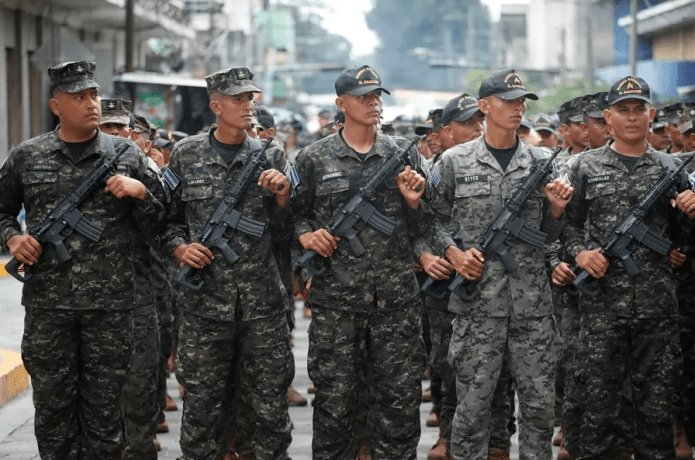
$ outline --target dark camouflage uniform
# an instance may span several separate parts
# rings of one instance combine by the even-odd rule
[[[419,407],[421,400],[421,377],[424,370],[424,347],[422,342],[419,288],[414,274],[409,234],[416,227],[423,208],[412,210],[404,202],[393,175],[379,191],[374,201],[378,210],[397,223],[392,236],[387,236],[366,225],[358,234],[367,252],[355,258],[346,238],[341,239],[331,257],[325,261],[328,267],[324,274],[314,276],[309,301],[312,307],[312,319],[309,334],[309,375],[315,386],[312,448],[314,459],[354,459],[356,454],[355,423],[364,423],[362,414],[357,414],[358,370],[367,359],[374,380],[369,391],[373,397],[370,444],[373,457],[398,460],[415,459],[420,432]],[[384,135],[378,134],[372,149],[366,154],[358,154],[343,141],[340,134],[335,134],[307,147],[297,158],[298,183],[294,203],[296,237],[325,227],[336,211],[381,164],[392,148]],[[418,170],[421,156],[411,149],[410,162]],[[395,139],[403,148],[405,139]]]
[[[272,250],[272,241],[280,238],[287,230],[284,226],[289,210],[278,207],[273,194],[259,187],[255,178],[251,183],[237,209],[245,216],[268,224],[260,240],[237,231],[231,236],[230,245],[241,258],[230,265],[220,253],[201,273],[204,286],[199,292],[183,288],[176,304],[183,311],[177,353],[177,377],[185,389],[181,441],[183,459],[212,459],[222,447],[220,430],[230,421],[231,413],[223,409],[228,406],[234,375],[233,363],[237,333],[241,334],[242,361],[252,385],[252,398],[256,413],[255,455],[257,459],[276,459],[284,455],[291,440],[287,395],[287,389],[294,375],[294,362],[291,358],[287,317],[287,293],[282,285]],[[187,138],[179,142],[172,153],[169,169],[180,181],[173,192],[167,231],[163,239],[165,252],[171,254],[178,245],[199,241],[202,229],[224,195],[227,188],[252,151],[248,136],[230,168],[212,148],[209,140],[214,131]],[[285,159],[281,149],[271,147],[266,152],[266,167],[284,171]]]
[[[621,444],[617,426],[623,390],[623,381],[631,382],[635,416],[633,445],[636,456],[647,458],[673,458],[675,454],[672,438],[672,396],[677,370],[681,363],[676,316],[678,307],[669,257],[658,255],[644,245],[637,245],[633,258],[641,272],[630,278],[619,259],[611,258],[600,295],[593,298],[580,296],[581,324],[578,354],[586,365],[584,370],[583,417],[580,432],[580,446],[582,458],[603,458],[620,455]],[[651,146],[630,173],[609,146],[584,153],[571,167],[569,177],[575,189],[573,197],[567,208],[568,225],[562,237],[569,258],[574,259],[579,252],[586,249],[585,239],[598,248],[604,237],[643,195],[660,174],[663,165]],[[656,234],[668,235],[669,215],[676,212],[668,202],[668,197],[663,197],[644,220]]]
[[[477,299],[467,302],[452,294],[448,309],[457,314],[448,358],[457,376],[458,404],[453,424],[451,450],[455,458],[486,459],[489,439],[488,430],[493,392],[498,382],[505,350],[509,353],[511,371],[519,396],[521,417],[520,436],[520,458],[552,458],[550,444],[553,428],[554,368],[557,356],[556,327],[553,320],[548,278],[545,270],[543,249],[523,243],[510,242],[509,251],[521,268],[509,274],[499,258],[486,253],[484,271],[477,288]],[[462,229],[464,249],[470,248],[506,200],[518,189],[533,165],[534,159],[527,145],[521,142],[505,173],[486,147],[484,138],[448,149],[433,171],[441,178],[433,204],[436,247],[441,251],[454,244],[448,229],[456,225]],[[551,241],[561,230],[564,222],[552,219],[542,190],[535,190],[528,201],[522,216],[528,226],[546,231]]]
[[[41,456],[45,459],[70,458],[74,456],[120,459],[122,428],[120,397],[132,349],[132,315],[136,274],[131,268],[134,261],[132,247],[137,236],[157,230],[164,208],[148,190],[145,200],[121,199],[97,189],[79,208],[85,216],[105,228],[100,241],[94,243],[76,232],[69,236],[66,243],[73,259],[61,264],[54,248],[46,244],[38,263],[32,267],[34,276],[24,284],[22,302],[26,309],[25,329],[22,346],[24,362],[32,378],[35,409],[35,431]],[[24,203],[28,228],[34,229],[94,166],[95,161],[108,152],[105,141],[107,135],[99,132],[94,144],[74,164],[56,130],[25,142],[14,149],[0,171],[0,242],[21,233],[16,217]],[[116,171],[139,180],[153,191],[159,182],[149,176],[144,158],[133,142],[111,137],[115,147],[127,141],[129,149],[118,159]]]

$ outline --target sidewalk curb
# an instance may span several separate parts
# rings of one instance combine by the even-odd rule
[[[0,407],[29,387],[30,383],[30,379],[22,361],[20,353],[8,350],[0,349]]]

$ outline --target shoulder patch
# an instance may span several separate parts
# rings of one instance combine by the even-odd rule
[[[284,172],[290,183],[290,187],[293,191],[300,182],[298,174],[295,167],[289,160],[286,164]]]
[[[431,176],[432,182],[436,189],[441,181],[441,179],[436,170],[432,170],[432,172]]]
[[[694,172],[688,176],[688,179],[691,186],[691,189],[695,191],[695,172]]]
[[[172,172],[168,167],[162,176],[162,180],[168,185],[171,190],[175,190],[178,186],[180,182],[179,180],[173,172]]]

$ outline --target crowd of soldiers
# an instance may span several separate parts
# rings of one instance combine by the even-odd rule
[[[556,114],[525,117],[527,100],[538,100],[512,68],[494,72],[482,82],[477,97],[464,93],[431,113],[423,125],[405,127],[382,123],[384,86],[377,72],[367,65],[344,70],[335,83],[337,116],[322,113],[321,130],[311,138],[298,139],[299,125],[279,137],[271,111],[254,103],[259,92],[249,68],[228,68],[205,77],[215,124],[201,133],[162,132],[132,111],[130,101],[101,98],[91,62],[77,61],[49,68],[52,112],[61,120],[55,130],[14,147],[0,171],[0,239],[14,258],[7,270],[24,283],[22,302],[26,310],[22,355],[33,385],[36,436],[41,459],[157,459],[157,430],[166,430],[164,411],[177,409],[165,390],[167,369],[175,369],[182,395],[181,460],[286,460],[292,438],[288,404],[306,404],[290,386],[295,372],[291,344],[294,295],[303,295],[310,312],[308,371],[314,391],[312,453],[313,459],[415,459],[419,440],[423,374],[430,372],[433,412],[426,422],[441,432],[427,459],[509,459],[510,437],[519,426],[519,458],[552,459],[551,443],[560,444],[559,459],[692,458],[695,339],[691,219],[695,216],[695,165],[686,169],[695,149],[694,110],[684,102],[655,109],[648,83],[636,76],[621,78],[607,91],[563,102]],[[630,243],[614,251],[611,237],[629,238]],[[28,232],[24,235],[16,217],[24,208]]]

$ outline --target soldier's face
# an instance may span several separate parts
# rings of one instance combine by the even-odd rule
[[[547,147],[552,149],[556,148],[558,144],[558,140],[557,135],[549,131],[545,130],[541,130],[537,132],[540,138],[538,145],[540,147]]]
[[[345,113],[346,121],[348,125],[350,122],[365,126],[376,126],[379,122],[382,111],[382,105],[381,90],[374,90],[362,96],[355,96],[347,93],[342,95],[335,100],[339,110]]]
[[[645,141],[650,124],[654,117],[655,109],[648,107],[646,103],[640,100],[632,99],[627,99],[612,105],[609,109],[604,111],[604,118],[610,126],[616,140],[627,143],[632,144]]]
[[[516,131],[519,127],[526,111],[525,97],[521,97],[513,100],[505,100],[496,96],[489,96],[479,100],[479,108],[486,118],[488,126],[494,126],[498,129],[506,131]]]
[[[485,123],[485,117],[482,112],[478,111],[469,119],[465,121],[452,121],[446,127],[451,134],[454,145],[462,144],[478,138],[483,134]]]
[[[589,147],[591,150],[605,146],[612,138],[607,122],[602,118],[594,118],[586,116],[585,118],[586,122],[585,123],[587,131]]]
[[[223,131],[232,130],[247,130],[251,129],[254,107],[254,92],[247,92],[232,96],[218,94],[210,103],[210,107],[217,117],[219,129]]]
[[[673,145],[676,150],[683,150],[683,137],[680,131],[675,124],[668,124],[665,128],[671,140]]]
[[[117,123],[104,123],[99,126],[101,131],[107,134],[120,137],[127,138],[127,139],[131,138],[132,129],[128,125]]]
[[[101,100],[97,88],[91,88],[77,93],[66,93],[61,91],[57,91],[49,102],[52,111],[60,120],[61,127],[76,132],[92,132],[99,126],[101,117]]]
[[[648,139],[651,145],[657,150],[663,150],[668,148],[671,144],[671,139],[669,135],[663,127],[658,129],[651,131]]]

